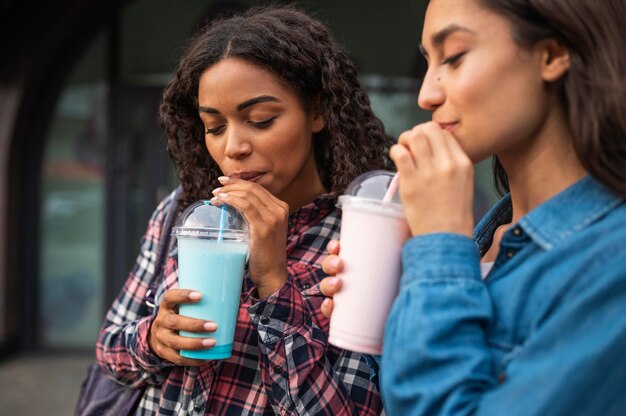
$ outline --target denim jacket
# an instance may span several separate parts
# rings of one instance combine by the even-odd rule
[[[490,246],[495,229],[511,220],[511,204],[509,195],[498,202],[476,228],[474,240],[455,234],[431,234],[410,238],[403,250],[403,273],[400,290],[387,322],[381,372],[383,396],[389,416],[428,415],[619,415],[626,414],[626,204],[594,179],[586,177],[530,212],[509,228],[503,237],[496,262],[484,281],[480,277],[479,258]]]

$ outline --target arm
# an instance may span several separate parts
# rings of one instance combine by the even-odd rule
[[[483,392],[495,387],[497,380],[490,352],[486,344],[484,331],[493,318],[490,298],[487,290],[480,278],[478,250],[472,240],[464,236],[449,234],[432,234],[410,239],[403,250],[403,273],[400,290],[387,321],[384,343],[381,378],[385,403],[390,414],[418,415],[423,414],[453,414],[466,405],[469,409],[457,413],[464,414],[474,410],[468,400],[468,392]],[[464,387],[459,386],[461,380]]]
[[[287,224],[290,207],[256,183],[230,178],[219,178],[224,187],[214,190],[216,202],[227,203],[241,212],[248,221],[250,232],[250,251],[248,269],[250,279],[255,288],[251,292],[252,307],[248,310],[252,322],[259,334],[261,355],[259,359],[263,379],[269,398],[277,413],[293,415],[319,414],[324,415],[380,414],[380,401],[376,387],[369,379],[369,367],[360,354],[354,354],[328,346],[326,335],[328,331],[328,320],[321,315],[320,307],[323,297],[319,293],[317,269],[297,262],[288,262],[286,256]],[[313,286],[303,295],[295,285],[307,281]]]
[[[626,362],[623,358],[623,347],[626,343],[626,278],[623,258],[607,255],[596,272],[580,276],[574,286],[559,300],[557,308],[539,324],[509,366],[505,376],[496,374],[492,355],[486,343],[485,331],[493,317],[490,297],[478,273],[478,254],[472,240],[456,235],[435,234],[412,239],[407,245],[403,254],[405,271],[400,292],[388,321],[382,370],[383,391],[389,414],[415,415],[476,414],[564,415],[577,414],[619,414],[626,405],[626,399],[623,394],[623,376],[626,372]]]
[[[149,221],[148,228],[142,239],[140,252],[132,270],[120,293],[107,313],[100,332],[96,348],[96,357],[101,367],[114,378],[120,382],[126,384],[139,385],[145,383],[158,384],[162,383],[171,364],[156,357],[151,351],[147,343],[147,338],[153,316],[144,301],[153,275],[156,257],[156,252],[161,234],[164,218],[170,203],[174,203],[172,194],[157,207]]]
[[[339,349],[328,345],[327,340],[328,319],[321,315],[320,306],[323,299],[316,285],[303,294],[293,285],[294,281],[311,281],[315,284],[319,279],[316,272],[289,267],[289,279],[281,289],[264,300],[255,300],[249,310],[250,318],[259,333],[260,357],[263,380],[274,409],[281,414],[314,415],[379,415],[382,407],[377,386],[370,378],[370,369],[364,355]]]

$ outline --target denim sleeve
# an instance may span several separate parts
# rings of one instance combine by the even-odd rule
[[[478,250],[469,238],[446,234],[432,234],[411,239],[404,248],[403,259],[404,272],[399,295],[392,309],[386,328],[381,380],[385,407],[389,415],[521,415],[622,414],[626,406],[626,397],[623,393],[623,380],[626,374],[626,360],[622,357],[626,340],[626,258],[624,254],[597,259],[598,267],[578,279],[568,292],[554,296],[555,306],[521,347],[516,357],[500,377],[496,373],[491,352],[486,342],[486,330],[493,319],[492,303],[487,288],[480,279]]]
[[[453,234],[430,234],[409,239],[403,250],[403,273],[399,294],[392,307],[386,328],[381,373],[382,392],[386,410],[391,415],[416,415],[465,414],[470,413],[476,405],[475,396],[496,386],[497,381],[490,351],[486,344],[484,330],[492,319],[492,309],[489,294],[480,276],[478,248],[470,238]]]

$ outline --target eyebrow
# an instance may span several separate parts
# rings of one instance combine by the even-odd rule
[[[236,106],[237,111],[241,111],[249,107],[260,103],[271,102],[281,102],[278,98],[272,96],[265,95],[257,97],[248,100]],[[209,107],[199,106],[198,109],[201,112],[213,114],[220,114],[219,110]]]
[[[431,43],[435,48],[441,46],[447,38],[454,33],[459,32],[464,32],[472,34],[475,32],[467,28],[460,26],[456,24],[452,24],[434,34],[431,38]],[[420,44],[419,47],[420,52],[426,57],[429,56],[422,44]]]

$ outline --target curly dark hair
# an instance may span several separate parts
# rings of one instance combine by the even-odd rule
[[[355,66],[322,23],[291,6],[275,6],[263,8],[254,8],[237,15],[211,22],[194,37],[180,61],[174,78],[165,88],[161,104],[159,121],[167,136],[167,148],[183,188],[181,207],[211,196],[211,190],[218,185],[217,179],[222,173],[205,146],[203,126],[199,117],[197,97],[200,76],[207,68],[226,58],[241,58],[268,71],[296,92],[305,111],[310,111],[318,98],[326,123],[325,128],[316,134],[313,142],[317,166],[324,186],[331,192],[341,193],[354,178],[363,172],[375,169],[394,169],[387,153],[394,140],[384,132],[383,124],[372,112],[368,96],[359,81]]]

